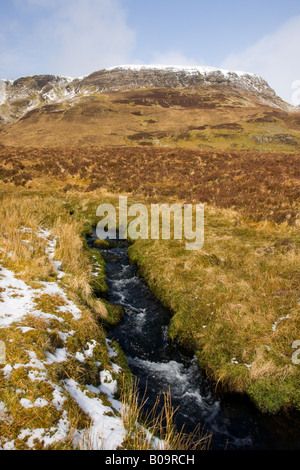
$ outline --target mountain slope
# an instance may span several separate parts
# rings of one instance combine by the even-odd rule
[[[193,148],[239,149],[296,152],[300,141],[300,111],[281,100],[263,79],[253,74],[220,70],[209,67],[179,67],[126,65],[99,71],[80,79],[61,78],[49,75],[26,77],[13,81],[2,81],[0,89],[0,120],[1,142],[5,145],[34,146],[75,145],[85,146],[96,145],[156,145]]]

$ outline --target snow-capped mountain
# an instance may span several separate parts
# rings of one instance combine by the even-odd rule
[[[100,93],[110,93],[136,89],[155,88],[164,88],[168,89],[189,88],[199,91],[212,87],[246,95],[252,95],[262,103],[285,110],[290,110],[294,108],[280,99],[264,79],[257,75],[250,73],[238,71],[231,71],[203,66],[196,67],[188,66],[148,65],[121,65],[95,72],[88,76],[74,79],[66,77],[60,77],[52,75],[44,75],[24,77],[14,80],[0,80],[0,122],[5,123],[14,122],[22,117],[27,113],[42,106],[55,103],[65,103],[70,105],[80,97]]]

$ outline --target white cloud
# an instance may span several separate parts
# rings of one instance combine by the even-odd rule
[[[49,73],[72,76],[82,76],[103,68],[121,63],[128,62],[135,43],[135,32],[128,27],[125,13],[119,0],[15,0],[15,4],[22,10],[32,14],[32,18],[39,18],[33,22],[31,31],[20,37],[15,39],[13,45],[8,32],[5,38],[6,51],[3,47],[0,53],[0,71],[2,76],[6,69],[13,73],[22,74]]]
[[[60,69],[67,68],[66,63],[68,66],[69,74],[77,75],[84,74],[97,70],[103,67],[112,66],[128,60],[135,40],[135,35],[129,28],[126,23],[125,15],[120,6],[118,1],[114,0],[78,0],[74,1],[69,1],[70,7],[62,9],[57,21],[56,28],[57,35],[60,39],[60,52],[59,57],[53,61]]]
[[[228,69],[242,70],[255,73],[261,75],[277,93],[282,98],[289,103],[298,104],[295,102],[297,92],[295,83],[300,79],[300,65],[299,56],[300,34],[300,15],[288,21],[272,34],[267,35],[260,40],[255,44],[238,54],[231,54],[222,62],[221,67]]]
[[[191,58],[187,58],[181,51],[175,50],[170,50],[166,52],[165,53],[155,52],[152,59],[152,64],[171,65],[186,65],[188,66],[199,65],[195,59]]]

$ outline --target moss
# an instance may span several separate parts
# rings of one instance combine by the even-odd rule
[[[125,313],[123,307],[120,305],[115,304],[111,304],[104,300],[103,301],[103,302],[106,307],[108,312],[108,316],[102,320],[104,324],[105,325],[110,328],[120,323],[120,322],[123,318]]]
[[[247,393],[259,409],[263,412],[274,414],[286,409],[293,408],[300,411],[300,379],[298,375],[294,377],[289,377],[284,381],[282,377],[278,377],[276,381],[271,377],[267,377],[259,380],[250,385],[247,389]]]
[[[110,246],[109,242],[106,240],[100,239],[98,239],[94,241],[93,244],[94,247],[100,249],[108,249]]]
[[[108,290],[106,282],[106,277],[105,262],[101,254],[97,249],[91,250],[92,260],[92,277],[91,286],[95,295],[99,297],[106,297]]]
[[[270,379],[264,379],[254,383],[249,387],[247,391],[252,400],[261,411],[271,413],[273,414],[280,411],[284,407],[289,403],[290,397],[286,394],[286,390],[278,384],[274,384]]]

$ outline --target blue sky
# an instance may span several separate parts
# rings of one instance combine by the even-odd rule
[[[0,1],[0,78],[15,78],[20,76],[47,73],[70,76],[83,76],[105,67],[129,63],[183,65],[207,65],[257,73],[265,78],[280,96],[291,103],[298,92],[300,76],[300,0],[205,0],[4,0]]]

